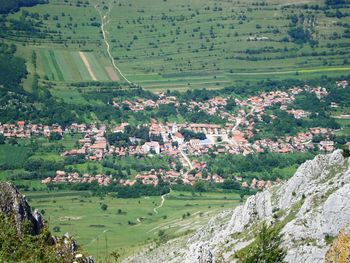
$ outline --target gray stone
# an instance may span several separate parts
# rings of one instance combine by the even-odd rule
[[[210,221],[191,236],[169,242],[151,251],[145,251],[137,256],[128,258],[124,262],[186,262],[190,263],[219,262],[223,259],[227,262],[236,262],[232,255],[249,244],[255,239],[253,229],[264,221],[270,224],[278,222],[285,222],[281,232],[283,236],[283,245],[287,250],[286,262],[296,262],[311,263],[324,262],[324,256],[329,247],[325,240],[326,235],[337,236],[340,230],[348,225],[350,221],[350,170],[349,159],[344,158],[341,151],[337,150],[331,154],[317,156],[313,159],[302,164],[292,178],[282,184],[248,198],[245,204],[230,211],[223,212],[214,217]],[[274,218],[273,211],[278,211],[282,215],[279,219]]]

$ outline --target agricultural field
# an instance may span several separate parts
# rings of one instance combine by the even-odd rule
[[[192,88],[199,86],[213,88],[218,87],[267,74],[273,79],[277,73],[283,73],[290,78],[297,72],[307,75],[316,73],[323,74],[341,74],[345,71],[349,71],[347,57],[348,43],[347,39],[340,36],[347,28],[339,25],[346,17],[334,22],[334,18],[326,17],[322,12],[308,8],[304,9],[281,1],[266,1],[262,2],[250,1],[214,1],[178,1],[174,2],[157,0],[153,0],[146,3],[141,1],[121,1],[116,4],[111,4],[110,12],[104,13],[109,16],[107,28],[112,46],[113,55],[117,58],[118,64],[128,78],[134,81],[134,74],[149,73],[151,79],[139,80],[142,86],[153,88],[161,87]],[[306,28],[312,32],[312,37],[318,41],[318,45],[314,46],[306,42],[301,45],[289,37],[288,32],[293,22],[297,28],[302,20]],[[310,1],[309,5],[323,5],[323,1]],[[297,18],[297,22],[291,20],[294,14]],[[298,0],[292,3],[298,4]]]
[[[18,166],[23,165],[23,164],[29,155],[30,150],[28,147],[16,145],[2,144],[0,144],[0,165],[14,166]]]
[[[206,223],[211,215],[239,204],[240,200],[239,195],[230,193],[212,193],[192,194],[188,192],[177,192],[173,191],[166,198],[161,208],[161,197],[146,197],[131,199],[118,199],[111,194],[104,198],[91,196],[88,192],[36,192],[26,193],[31,205],[37,209],[45,211],[45,217],[48,221],[51,229],[58,234],[63,234],[67,232],[77,238],[78,241],[88,253],[93,255],[95,260],[99,262],[104,258],[107,252],[117,251],[124,257],[136,252],[145,245],[151,242],[164,242],[164,240],[186,234]],[[101,209],[102,204],[108,205],[106,210]]]
[[[345,135],[345,136],[350,134],[350,119],[337,119],[337,121],[342,127],[342,129],[336,133],[338,134],[336,135]]]
[[[103,52],[95,51],[84,51],[72,49],[65,49],[61,47],[49,46],[45,47],[29,46],[18,46],[17,54],[26,59],[29,73],[33,74],[37,73],[42,80],[60,84],[62,86],[67,83],[90,81],[103,81],[101,82],[116,81],[120,80],[118,74],[111,64],[107,56]],[[36,58],[34,67],[32,59],[33,54],[35,54]]]
[[[40,50],[39,56],[39,68],[44,70],[45,74],[44,77],[52,81],[70,82],[79,81],[111,81],[107,69],[111,68],[106,58],[99,56],[94,52],[71,51],[57,50]]]
[[[114,1],[110,0],[104,1],[94,0],[84,1],[68,0],[64,1],[50,0],[48,4],[27,8],[10,16],[11,19],[24,19],[33,22],[34,33],[27,42],[32,48],[40,50],[39,54],[38,73],[52,81],[66,82],[91,80],[110,81],[129,81],[140,85],[145,88],[156,91],[167,89],[183,90],[201,88],[215,89],[248,81],[253,83],[263,79],[290,79],[297,78],[305,80],[325,75],[335,77],[348,74],[350,70],[349,52],[348,5],[344,5],[336,9],[325,5],[323,0],[302,1],[298,0],[288,3],[280,0],[256,1],[217,1],[201,0],[188,2],[184,0],[176,1],[151,0],[147,1],[126,0]],[[7,38],[18,43],[28,36],[13,29]],[[111,64],[113,58],[116,68]],[[23,12],[29,12],[24,18]],[[34,22],[39,22],[39,27]]]

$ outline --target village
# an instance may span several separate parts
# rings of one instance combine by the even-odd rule
[[[88,173],[80,174],[76,172],[70,173],[58,170],[53,178],[48,177],[40,182],[44,184],[56,183],[96,183],[100,186],[109,186],[112,182],[126,186],[132,186],[138,183],[146,185],[150,185],[157,186],[161,180],[172,185],[180,182],[186,185],[194,185],[199,179],[218,184],[223,184],[224,179],[218,175],[208,176],[204,178],[201,172],[191,174],[187,173],[181,177],[181,173],[173,171],[155,170],[153,169],[149,172],[136,175],[134,179],[117,179],[112,177],[112,175],[99,174],[93,175]],[[274,182],[261,180],[254,178],[250,183],[243,181],[242,177],[236,176],[235,180],[241,184],[241,188],[259,189],[257,190],[269,189],[273,185],[281,182],[279,178]]]
[[[115,146],[108,141],[107,134],[124,134],[130,123],[126,122],[110,127],[104,124],[82,124],[74,123],[66,127],[55,125],[50,126],[37,124],[33,124],[20,121],[16,124],[0,124],[0,134],[7,138],[29,138],[37,136],[41,136],[49,138],[55,135],[61,138],[68,134],[80,134],[81,138],[78,142],[78,148],[62,152],[62,156],[82,156],[89,161],[98,161],[110,156],[127,156],[160,155],[169,156],[180,161],[182,168],[176,172],[175,163],[172,171],[152,171],[136,175],[134,179],[120,180],[116,183],[127,185],[132,185],[137,181],[143,184],[150,184],[157,185],[160,177],[164,182],[175,183],[180,180],[185,184],[194,185],[197,180],[206,180],[221,184],[225,180],[216,174],[203,176],[202,171],[207,164],[199,162],[197,158],[204,155],[235,154],[247,155],[255,153],[269,152],[286,154],[294,152],[305,152],[311,150],[330,152],[336,148],[333,139],[334,131],[328,128],[314,127],[298,133],[294,136],[285,136],[275,139],[262,139],[252,140],[254,133],[260,132],[256,127],[256,121],[262,121],[267,109],[276,104],[280,105],[279,108],[297,119],[306,118],[311,114],[300,109],[295,109],[290,107],[296,96],[302,92],[315,93],[318,98],[322,100],[328,94],[326,89],[321,87],[313,88],[306,86],[304,87],[294,87],[286,91],[273,91],[248,98],[244,100],[235,99],[236,109],[233,113],[225,108],[228,102],[227,98],[215,97],[207,101],[191,101],[184,105],[191,110],[200,110],[210,115],[216,115],[226,121],[225,125],[215,124],[160,122],[152,118],[149,124],[142,125],[148,128],[150,140],[146,141],[136,137],[128,137],[130,144],[123,146]],[[59,183],[68,182],[73,183],[92,182],[96,181],[100,185],[108,185],[114,180],[106,175],[95,175],[72,173],[57,171],[55,178],[46,178],[42,183]],[[175,96],[167,96],[160,92],[158,101],[138,99],[134,101],[125,100],[121,103],[113,102],[114,107],[121,107],[126,103],[132,112],[142,111],[148,108],[156,108],[163,104],[172,104],[175,108],[180,106]],[[263,189],[271,187],[271,181],[266,182],[255,179],[250,183],[236,179],[244,187]],[[338,87],[343,88],[348,86],[344,83],[339,82]],[[315,136],[323,139],[317,142],[313,140]],[[337,107],[337,103],[332,103],[331,107]],[[271,120],[277,117],[270,115]]]

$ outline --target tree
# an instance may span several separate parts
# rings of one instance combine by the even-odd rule
[[[312,36],[309,30],[302,27],[293,27],[288,30],[289,37],[290,36],[292,40],[292,41],[298,44],[301,44],[309,42],[312,40]]]
[[[55,141],[60,140],[62,139],[62,135],[61,134],[56,132],[52,132],[50,135],[49,139],[51,140],[49,141]]]
[[[0,144],[4,144],[5,142],[5,138],[1,133],[0,135]]]
[[[227,101],[226,107],[225,105],[226,110],[230,111],[235,110],[233,109],[237,106],[235,100],[231,98]]]
[[[284,259],[287,253],[285,249],[281,248],[282,236],[279,231],[276,227],[268,227],[265,221],[264,222],[256,239],[249,247],[242,250],[236,253],[236,256],[241,259],[241,263],[254,263],[267,262],[280,263],[284,262]]]
[[[343,150],[343,156],[346,158],[350,157],[350,148],[348,146],[344,145],[340,148]]]
[[[199,180],[201,181],[197,181],[195,185],[195,191],[198,192],[205,192],[207,189],[207,187],[205,183],[203,182],[205,181]]]
[[[105,211],[107,210],[108,206],[107,204],[102,204],[101,207],[102,210]]]
[[[238,183],[238,182],[231,179],[227,179],[229,180],[225,180],[222,186],[223,189],[236,190],[240,190],[240,183]]]

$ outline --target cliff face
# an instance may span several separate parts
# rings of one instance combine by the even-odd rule
[[[141,256],[136,256],[129,260],[133,262],[212,262],[235,262],[234,253],[250,244],[254,240],[258,228],[263,221],[279,226],[283,235],[283,245],[288,251],[286,258],[286,262],[303,262],[307,263],[324,262],[325,256],[331,245],[331,240],[339,234],[340,230],[348,226],[350,222],[350,170],[349,159],[344,158],[341,151],[326,155],[320,155],[301,165],[293,177],[288,181],[281,185],[257,194],[248,198],[245,204],[233,210],[224,212],[211,219],[208,224],[189,237],[170,242],[152,251],[147,251]]]
[[[28,203],[25,198],[21,195],[17,189],[7,182],[0,182],[0,208],[2,212],[5,216],[13,216],[15,221],[17,231],[18,235],[23,233],[23,228],[24,222],[29,221],[31,222],[32,229],[31,230],[32,235],[38,235],[41,231],[44,225],[43,219],[40,213],[36,210],[32,213],[31,209]]]
[[[13,185],[7,182],[0,182],[0,262],[56,262],[69,263],[73,262],[80,263],[94,263],[93,258],[85,256],[78,251],[78,246],[75,240],[67,234],[62,237],[58,237],[52,236],[47,227],[41,214],[37,211],[32,212],[31,208],[26,199]]]

